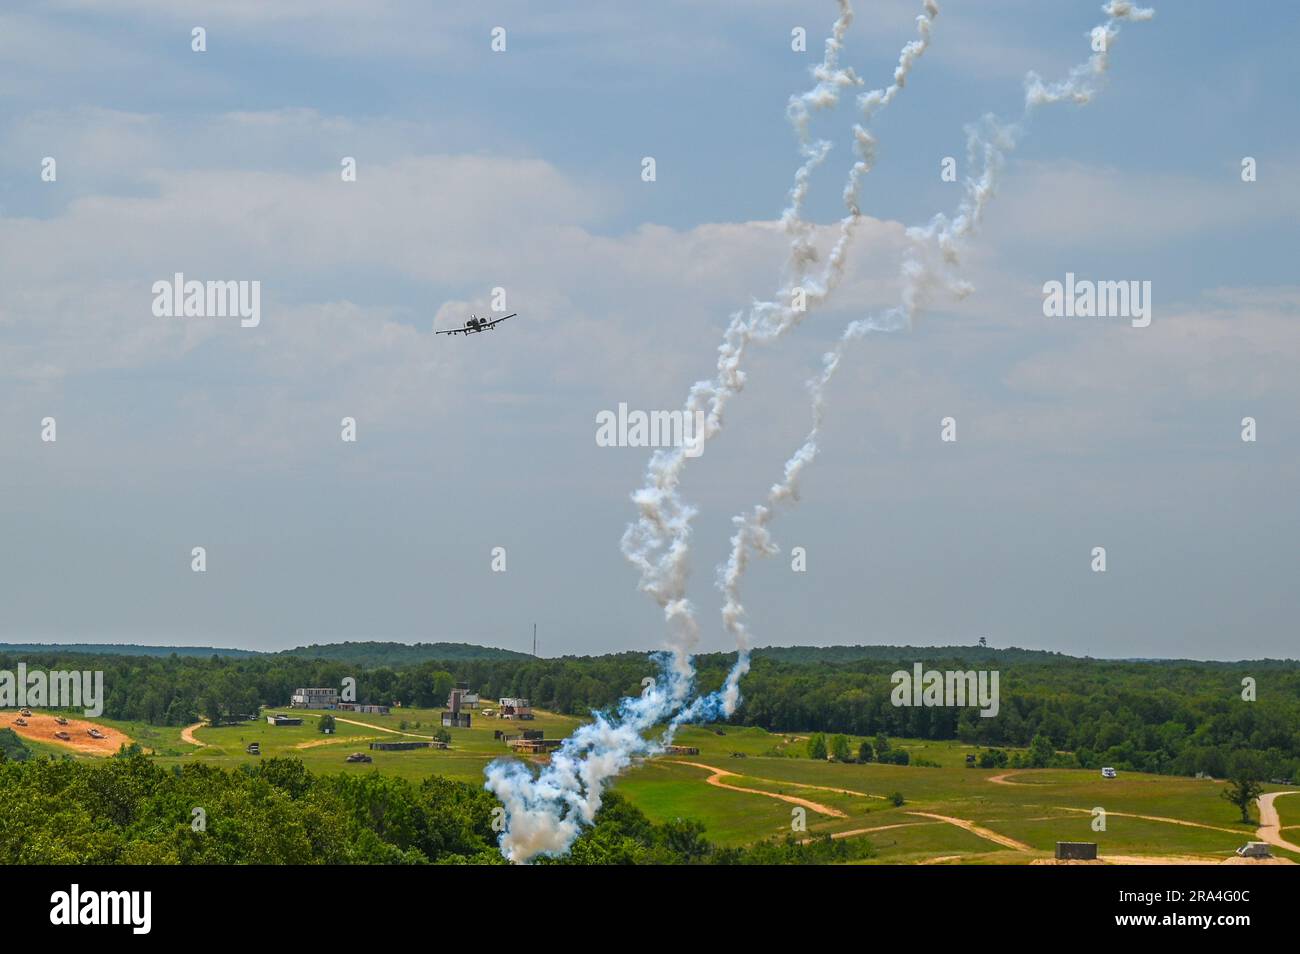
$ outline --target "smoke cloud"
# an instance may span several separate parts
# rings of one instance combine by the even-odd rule
[[[752,638],[745,624],[740,585],[752,557],[778,553],[767,527],[780,506],[798,502],[800,477],[818,454],[827,390],[849,343],[871,332],[905,329],[935,288],[963,297],[971,288],[955,277],[961,243],[977,229],[1007,155],[1014,148],[1033,109],[1052,102],[1090,102],[1107,68],[1110,44],[1118,34],[1118,21],[1150,19],[1154,12],[1121,0],[1106,3],[1103,47],[1061,81],[1047,86],[1032,72],[1026,79],[1025,112],[1016,124],[1003,125],[990,115],[967,129],[969,160],[979,174],[966,180],[961,204],[952,220],[940,213],[924,226],[908,229],[899,305],[850,323],[809,384],[814,423],[802,446],[786,461],[783,477],[754,510],[734,517],[730,556],[718,573],[723,623],[737,644],[737,659],[720,690],[696,696],[692,653],[700,638],[695,609],[686,596],[693,508],[677,492],[688,458],[685,447],[661,449],[652,455],[643,486],[631,495],[638,514],[621,539],[622,554],[639,572],[639,588],[657,602],[667,623],[669,651],[656,657],[663,675],[640,696],[624,699],[613,713],[597,713],[562,744],[536,776],[521,762],[499,761],[488,765],[486,786],[505,806],[506,826],[500,840],[503,856],[516,863],[565,852],[599,810],[605,785],[636,758],[662,752],[682,724],[727,718],[740,703],[740,681],[749,669]],[[848,253],[862,215],[859,208],[862,181],[875,165],[877,143],[866,124],[901,93],[915,64],[927,50],[939,10],[935,0],[924,0],[915,38],[902,48],[891,84],[856,97],[862,120],[853,127],[855,159],[842,192],[846,213],[825,264],[816,274],[815,226],[802,216],[813,173],[825,160],[833,144],[810,136],[813,113],[835,107],[844,91],[864,85],[852,69],[839,66],[844,38],[854,18],[849,0],[838,0],[839,11],[808,91],[791,97],[786,110],[804,162],[796,170],[780,224],[791,239],[782,285],[773,300],[757,301],[732,315],[720,345],[714,378],[693,384],[684,407],[689,415],[703,414],[698,447],[722,431],[727,404],[745,388],[744,360],[751,343],[771,344],[799,325],[813,307],[825,302],[843,277]],[[803,294],[805,308],[794,306],[796,292]]]

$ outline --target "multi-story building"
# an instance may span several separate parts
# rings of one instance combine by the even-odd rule
[[[297,688],[291,698],[291,706],[296,708],[319,709],[333,709],[337,708],[339,694],[337,689],[331,688]]]

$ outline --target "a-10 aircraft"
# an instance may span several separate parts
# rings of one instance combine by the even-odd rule
[[[447,334],[452,335],[477,333],[493,329],[498,324],[517,315],[517,312],[494,320],[480,319],[473,315],[465,323],[464,327],[438,331],[434,334]]]

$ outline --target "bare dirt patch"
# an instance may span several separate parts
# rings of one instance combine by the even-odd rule
[[[1051,865],[1055,866],[1076,865],[1103,865],[1107,863],[1100,859],[1065,859],[1043,858],[1041,859],[1035,859],[1030,862],[1031,865]]]
[[[1294,865],[1296,862],[1288,858],[1279,857],[1261,858],[1253,858],[1234,856],[1221,861],[1221,864],[1228,865]]]
[[[1169,865],[1198,865],[1227,863],[1225,859],[1204,856],[1184,855],[1158,856],[1108,855],[1099,856],[1099,860],[1111,864],[1135,865],[1144,866]]]
[[[131,744],[132,739],[119,730],[84,720],[68,718],[67,725],[57,724],[55,716],[37,712],[23,719],[29,724],[24,726],[14,724],[19,717],[16,710],[7,710],[0,717],[0,728],[9,727],[22,738],[60,746],[85,754],[114,755],[122,744]],[[91,728],[97,729],[105,737],[101,739],[92,738],[86,731]],[[66,740],[56,737],[55,732],[65,732],[70,737]]]

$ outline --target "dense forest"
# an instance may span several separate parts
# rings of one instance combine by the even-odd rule
[[[136,751],[93,762],[46,758],[15,761],[0,756],[0,864],[504,864],[493,828],[495,798],[478,786],[432,776],[415,783],[379,774],[316,776],[293,759],[272,759],[242,770],[224,770],[196,763],[167,771]],[[700,823],[680,820],[656,825],[616,793],[608,793],[594,826],[584,831],[563,859],[539,859],[541,864],[755,864],[826,863],[870,856],[872,848],[863,840],[770,841],[742,849],[718,848],[706,840]]]
[[[114,655],[167,657],[171,655],[205,657],[213,655],[243,657],[261,655],[258,651],[227,648],[191,646],[153,646],[138,644],[107,643],[103,644],[77,643],[0,643],[0,654],[76,654],[98,656]]]
[[[744,701],[731,722],[774,730],[959,740],[989,746],[1024,747],[1040,736],[1087,767],[1103,764],[1155,773],[1224,775],[1233,752],[1253,752],[1269,777],[1300,778],[1300,664],[1268,660],[1234,663],[1093,660],[1046,653],[978,647],[853,647],[860,652],[793,650],[759,655],[743,685]],[[641,679],[659,672],[655,658],[639,653],[547,659],[529,657],[443,659],[396,667],[358,663],[357,652],[382,660],[386,644],[353,644],[349,660],[329,660],[291,653],[238,658],[0,653],[0,669],[13,670],[21,659],[31,668],[104,670],[106,717],[169,725],[188,724],[201,717],[220,722],[255,712],[259,705],[283,706],[296,686],[338,686],[346,676],[357,679],[358,701],[425,707],[443,706],[452,683],[465,680],[485,697],[526,696],[538,707],[579,716],[641,691]],[[937,670],[996,669],[1000,674],[1000,711],[995,718],[982,718],[974,708],[894,707],[890,674],[918,662]],[[719,654],[698,657],[701,689],[719,686],[733,657]],[[1256,682],[1257,701],[1244,701],[1242,680],[1248,677]]]
[[[283,654],[353,662],[358,665],[394,667],[428,661],[456,661],[471,659],[530,658],[522,652],[463,643],[441,642],[424,643],[364,642],[345,641],[340,643],[313,644],[282,651]],[[209,657],[213,655],[245,658],[275,654],[245,649],[187,646],[154,646],[138,644],[38,643],[0,643],[0,654],[22,653],[103,655]]]
[[[407,644],[391,642],[345,642],[329,644],[315,644],[284,651],[284,654],[326,660],[348,662],[359,666],[398,668],[431,661],[442,662],[459,662],[471,660],[533,659],[525,653],[498,648],[448,642]]]

